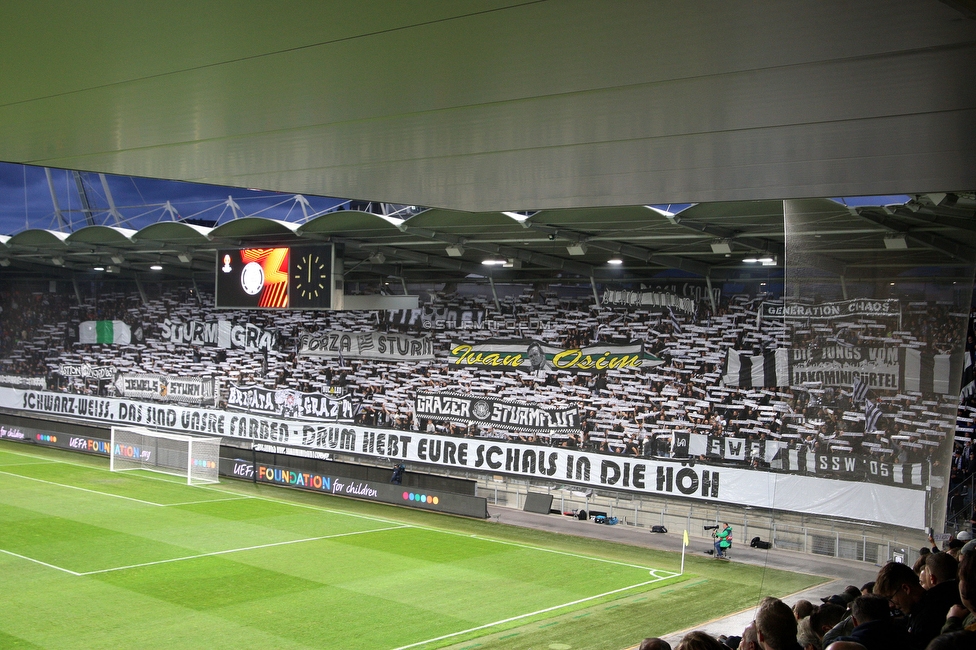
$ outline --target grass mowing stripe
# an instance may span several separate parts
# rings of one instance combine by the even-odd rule
[[[232,501],[248,500],[252,498],[247,496],[242,496],[220,499],[210,499],[199,501],[192,501],[175,503],[159,504],[163,507],[185,506],[190,505],[198,505],[221,502]]]
[[[407,525],[402,525],[385,528],[357,531],[315,537],[264,544],[232,549],[228,549],[195,555],[148,562],[78,573],[68,572],[80,576],[87,576],[143,567],[222,555],[266,548],[344,537],[406,528],[411,528]]]
[[[465,533],[432,527],[412,525],[412,527],[422,530],[463,537],[471,537],[499,544],[573,557],[640,569],[647,570],[654,576],[662,579],[679,575],[673,572],[668,572],[643,565],[639,565],[532,545],[513,542],[490,537]],[[296,503],[272,497],[248,495],[242,495],[236,492],[211,486],[188,486],[215,492],[232,495],[237,498],[249,498],[256,499],[329,513],[395,525],[399,527],[404,526],[403,522],[371,515],[364,515],[357,513],[351,513],[326,507]],[[167,505],[181,505],[179,504],[160,504],[112,494],[93,491],[93,492],[163,507]],[[90,491],[84,488],[55,483],[50,484],[76,489]],[[138,478],[153,478],[171,483],[175,482],[159,478],[138,476]],[[82,467],[98,470],[103,468],[95,468],[86,465]],[[662,577],[658,572],[669,574]],[[44,482],[40,479],[29,479]],[[14,476],[21,476],[16,474],[10,474]]]
[[[0,471],[0,474],[60,487],[121,499],[136,502],[146,505],[158,507],[162,507],[165,505],[157,503],[111,493],[94,490],[66,484],[49,481],[21,475],[9,472]]]
[[[664,579],[681,575],[678,573],[665,571],[642,565],[633,564],[587,555],[574,553],[528,544],[512,542],[492,537],[461,532],[423,525],[409,524],[412,528],[449,535],[468,538],[474,538],[495,543],[562,555],[640,569],[647,570],[657,578]],[[369,515],[351,513],[322,506],[296,503],[273,497],[251,495],[251,498],[277,503],[283,503],[297,507],[336,514],[350,516],[389,524],[402,523],[395,520]],[[211,486],[202,486],[200,488],[227,494],[238,494],[235,492]],[[670,574],[666,576],[659,576],[658,572]]]
[[[492,542],[505,545],[547,552],[570,557],[573,557],[633,568],[648,570],[653,575],[658,578],[664,579],[670,577],[674,577],[681,574],[670,572],[664,572],[671,574],[667,576],[660,576],[656,573],[664,570],[660,569],[601,558],[594,557],[563,551],[519,543],[483,537],[476,535],[470,535],[471,538],[485,539]],[[442,531],[450,534],[465,535],[461,533],[453,533],[450,531]]]
[[[483,630],[496,626],[525,619],[534,616],[547,613],[631,590],[647,586],[666,579],[659,578],[580,599],[574,601],[553,606],[475,627],[396,648],[393,650],[405,650],[418,647],[452,638],[466,634]]]
[[[2,549],[0,549],[1,552],[11,556],[44,566],[76,576],[81,576],[82,574],[51,564],[26,556]]]
[[[531,545],[515,543],[495,538],[426,526],[410,525],[415,528],[445,534],[466,537],[474,537],[495,543],[519,546],[524,548],[575,557],[646,570],[650,571],[655,577],[659,577],[657,572],[662,570],[640,565],[630,564],[587,555],[577,554]],[[320,506],[296,503],[272,497],[249,495],[243,497],[261,500],[341,515],[385,523],[403,525],[403,522],[385,518],[342,511]],[[210,485],[203,486],[192,486],[200,489],[242,497],[240,493]],[[158,480],[166,480],[161,478],[140,476],[139,478],[154,478]],[[679,574],[671,572],[667,572],[670,578]],[[64,461],[55,460],[52,462],[64,462],[68,464],[75,464]],[[92,469],[101,469],[85,465],[83,466]]]

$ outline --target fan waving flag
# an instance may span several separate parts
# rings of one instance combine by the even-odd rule
[[[681,325],[674,313],[673,309],[669,306],[669,319],[672,326],[673,331],[678,334],[682,334],[682,330]]]
[[[876,430],[876,426],[878,421],[883,414],[881,408],[875,403],[870,400],[865,400],[865,432],[868,433]]]
[[[79,327],[79,342],[91,344],[131,344],[131,330],[122,320],[107,321],[83,321]]]
[[[860,404],[866,399],[868,390],[868,385],[859,378],[861,377],[856,377],[854,380],[852,390],[852,402],[855,404]]]

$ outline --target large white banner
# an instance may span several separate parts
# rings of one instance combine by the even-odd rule
[[[277,332],[264,329],[252,323],[244,323],[240,324],[222,320],[214,322],[193,321],[183,322],[175,322],[165,319],[161,325],[160,336],[162,340],[176,344],[187,344],[197,346],[217,347],[227,349],[243,349],[250,352],[275,351],[279,344],[279,337]]]
[[[434,359],[432,339],[428,336],[414,336],[392,332],[360,332],[327,331],[323,332],[302,332],[299,336],[298,354],[303,355],[342,359],[365,359],[396,362],[407,361],[429,361]]]
[[[179,432],[217,435],[291,446],[461,469],[553,481],[653,495],[670,495],[706,501],[844,517],[886,524],[920,528],[925,524],[925,491],[889,485],[851,482],[819,477],[766,472],[684,461],[640,459],[493,440],[459,438],[409,431],[388,430],[337,423],[313,423],[189,406],[152,404],[117,398],[104,398],[0,387],[0,408],[13,409],[25,415],[48,415],[108,424],[132,424]]]

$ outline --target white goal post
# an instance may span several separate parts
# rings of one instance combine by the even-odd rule
[[[113,426],[111,430],[110,471],[121,471],[139,469],[154,471],[186,478],[188,485],[218,483],[219,452],[220,438],[180,434],[156,431],[141,427]]]

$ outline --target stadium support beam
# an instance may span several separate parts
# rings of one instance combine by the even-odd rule
[[[470,275],[491,276],[491,267],[486,267],[454,258],[441,257],[397,248],[390,246],[367,246],[357,240],[340,237],[330,237],[334,243],[342,243],[348,247],[358,250],[368,250],[372,252],[381,252],[388,257],[398,258],[449,270],[460,271]]]
[[[547,224],[535,224],[528,220],[523,223],[523,227],[536,231],[545,233],[551,237],[565,237],[567,232],[573,233],[577,241],[584,241],[588,246],[615,253],[671,269],[684,270],[703,276],[707,275],[710,269],[708,265],[676,256],[663,254],[658,252],[609,239],[604,240],[580,231],[555,226]]]
[[[493,277],[489,276],[489,281],[493,299],[496,310],[500,315],[501,313],[500,303],[499,301],[496,290]]]
[[[850,208],[851,214],[876,225],[890,232],[900,234],[920,245],[943,253],[957,260],[969,263],[973,261],[973,252],[971,248],[936,235],[914,231],[888,211],[880,214],[874,211],[864,208]]]
[[[45,167],[44,169],[54,209],[59,226],[59,230],[63,232],[66,230],[66,226],[63,213],[60,208],[56,192],[54,188],[50,169]]]
[[[755,250],[765,251],[778,256],[785,256],[785,246],[773,240],[756,237],[742,237],[739,231],[691,220],[683,219],[680,214],[667,216],[667,220],[673,225],[721,239],[725,239]]]
[[[519,248],[469,240],[461,241],[461,238],[445,233],[438,233],[433,230],[403,225],[399,228],[402,232],[454,245],[462,244],[469,249],[477,250],[506,258],[515,259],[545,267],[565,271],[586,277],[593,275],[594,269],[591,265],[561,258],[541,253],[537,253]]]
[[[109,206],[109,213],[113,218],[116,226],[121,227],[123,219],[116,206],[105,175],[106,174],[100,173],[98,175]]]
[[[147,296],[140,278],[137,275],[134,279],[143,304],[143,306],[148,306],[149,302]]]
[[[80,172],[76,171],[72,171],[80,199],[82,203],[86,224],[89,226],[95,225],[94,217],[82,176]]]

